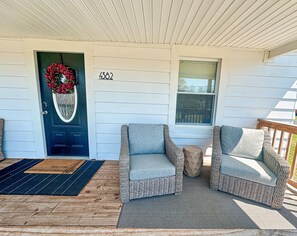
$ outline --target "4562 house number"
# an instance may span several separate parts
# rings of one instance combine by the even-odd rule
[[[113,80],[113,73],[111,72],[101,72],[99,75],[99,79],[104,80]]]

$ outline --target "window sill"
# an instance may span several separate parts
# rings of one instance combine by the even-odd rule
[[[186,125],[180,124],[174,124],[174,127],[179,128],[196,128],[194,129],[198,128],[196,129],[201,128],[209,128],[213,129],[214,125],[208,124],[210,125],[206,124],[202,125],[204,124],[184,124]]]

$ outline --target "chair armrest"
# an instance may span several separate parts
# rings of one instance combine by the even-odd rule
[[[174,144],[169,135],[169,129],[167,125],[164,125],[165,143],[165,151],[167,156],[176,167],[182,167],[183,170],[184,160],[184,156],[182,151]]]
[[[286,182],[288,181],[290,170],[290,166],[288,162],[283,158],[280,156],[273,150],[272,146],[265,145],[263,148],[263,161],[268,168],[276,175],[278,179],[281,178]]]
[[[184,164],[184,155],[182,151],[173,143],[169,135],[169,130],[168,125],[164,125],[165,148],[166,154],[167,156],[175,166],[176,170],[176,193],[181,193],[182,189],[183,172]]]
[[[130,161],[129,151],[128,134],[128,126],[124,124],[121,128],[121,145],[119,161],[119,165],[120,183],[120,195],[122,203],[130,201],[129,200],[129,181]]]
[[[283,202],[286,188],[286,186],[289,176],[290,170],[290,166],[288,162],[277,154],[270,145],[264,145],[263,150],[263,161],[266,166],[275,174],[277,178],[276,185],[273,196],[271,207],[278,209],[282,207]]]
[[[220,126],[216,126],[214,127],[213,138],[212,156],[211,163],[211,167],[210,184],[210,188],[214,190],[218,190],[220,172],[221,158],[222,153],[220,137]]]

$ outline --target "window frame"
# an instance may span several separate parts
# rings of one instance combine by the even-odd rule
[[[177,80],[175,94],[175,107],[173,120],[176,127],[213,127],[215,123],[217,114],[218,93],[219,91],[220,77],[221,71],[222,59],[216,58],[212,58],[192,57],[179,57],[178,60],[177,76]],[[215,89],[214,93],[195,93],[179,92],[178,90],[179,76],[179,72],[180,62],[183,61],[195,61],[200,62],[198,61],[211,62],[216,62],[217,64],[216,72],[215,85]],[[177,95],[179,94],[184,94],[205,95],[209,95],[214,96],[214,102],[213,106],[211,123],[208,124],[204,123],[176,123],[176,119],[177,99]]]

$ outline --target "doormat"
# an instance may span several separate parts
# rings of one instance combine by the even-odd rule
[[[38,174],[72,174],[86,161],[84,160],[72,160],[54,159],[46,159],[37,164],[31,168],[25,171],[25,173]]]
[[[103,164],[105,161],[86,161],[72,174],[34,174],[26,173],[24,172],[39,163],[43,161],[39,159],[25,159],[1,170],[0,171],[0,194],[13,195],[47,195],[70,196],[77,196]]]

